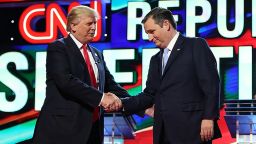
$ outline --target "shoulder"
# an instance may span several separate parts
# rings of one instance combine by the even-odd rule
[[[160,51],[153,55],[150,60],[150,64],[154,64],[158,62],[160,60],[161,54],[161,49]]]
[[[92,52],[96,54],[98,56],[99,56],[100,59],[105,59],[102,57],[104,57],[102,52],[95,47],[91,45],[89,45],[90,48]]]
[[[67,48],[67,40],[66,42],[67,38],[61,38],[59,39],[58,39],[48,44],[47,51],[58,51],[62,50],[62,51]]]
[[[202,47],[209,47],[209,46],[207,42],[204,38],[200,37],[184,37],[186,45],[188,45],[190,48],[191,46],[194,47],[196,49]]]
[[[96,53],[101,53],[99,54],[103,53],[95,47],[91,45],[90,44],[90,48],[94,50]]]
[[[102,52],[95,47],[91,45],[89,45],[91,50],[93,51],[98,55],[102,57],[103,57],[103,56]]]
[[[48,44],[48,46],[57,46],[55,45],[59,46],[57,45],[61,46],[62,44],[62,46],[67,45],[65,43],[65,39],[67,38],[61,38],[59,39],[58,39]]]
[[[154,60],[159,58],[161,53],[161,49],[160,51],[156,53],[156,54],[151,57],[151,60]]]
[[[203,45],[207,44],[206,40],[204,38],[200,37],[187,37],[188,41],[191,41],[196,43],[197,44],[203,44]]]

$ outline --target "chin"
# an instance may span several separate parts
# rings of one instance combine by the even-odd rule
[[[88,41],[92,41],[94,37],[90,37],[89,39],[88,37]]]
[[[161,44],[155,43],[155,44],[158,48],[160,45]]]
[[[159,48],[163,48],[160,44],[156,44],[157,47]]]

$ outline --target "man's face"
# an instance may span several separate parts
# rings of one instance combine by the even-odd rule
[[[168,30],[170,30],[170,25],[166,24],[164,21],[163,26],[162,28],[160,25],[156,24],[154,20],[151,18],[150,18],[144,23],[144,27],[145,31],[148,35],[149,41],[150,41],[154,42],[157,47],[162,48],[166,48],[168,45],[170,41],[170,36],[168,36]]]
[[[86,16],[84,15],[80,17],[80,22],[77,24],[71,24],[72,33],[80,42],[84,44],[84,43],[88,43],[92,41],[94,37],[96,28],[96,17],[92,16]]]

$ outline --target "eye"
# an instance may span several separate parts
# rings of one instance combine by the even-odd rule
[[[154,30],[150,30],[149,29],[148,34],[152,34],[156,31]]]
[[[92,25],[92,22],[88,23],[85,25],[89,26]]]

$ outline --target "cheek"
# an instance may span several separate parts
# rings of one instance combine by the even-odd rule
[[[86,31],[89,31],[91,29],[88,27],[84,27],[85,32]]]
[[[87,32],[91,30],[90,29],[89,27],[85,27],[85,31]]]
[[[159,39],[161,35],[160,34],[159,32],[155,32],[153,36],[155,37],[153,38]]]
[[[90,29],[86,26],[84,26],[80,28],[80,31],[84,33],[88,32],[89,30]]]
[[[77,27],[76,31],[77,31],[81,33],[82,33],[83,29],[83,27]]]
[[[161,37],[157,34],[156,35],[155,33],[154,38],[161,41]]]

